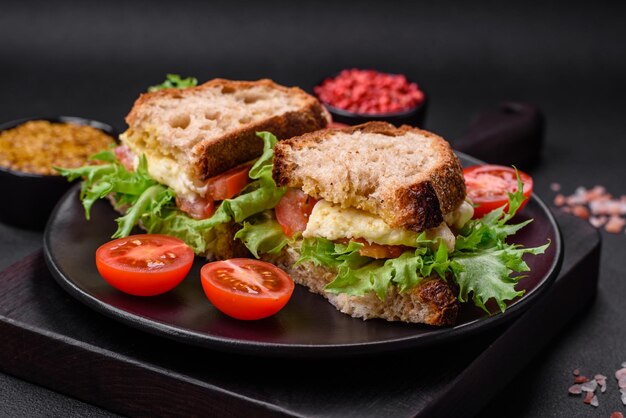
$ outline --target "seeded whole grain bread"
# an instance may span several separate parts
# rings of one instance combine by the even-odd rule
[[[126,119],[129,129],[121,138],[135,152],[144,149],[159,153],[159,158],[166,158],[187,170],[189,179],[202,181],[260,156],[263,146],[262,141],[254,135],[258,131],[270,131],[280,140],[326,127],[329,120],[328,113],[315,98],[296,87],[287,88],[267,79],[255,81],[234,81],[222,79],[215,79],[198,86],[184,89],[170,88],[142,94],[136,101]]]
[[[377,215],[389,225],[420,232],[440,225],[445,214],[451,212],[463,202],[466,192],[463,174],[460,162],[448,143],[440,137],[427,131],[407,126],[396,127],[385,122],[371,122],[340,130],[327,129],[309,133],[280,142],[275,148],[273,175],[278,185],[300,188],[309,195],[346,207],[353,207]]]
[[[353,317],[365,319],[380,318],[390,321],[399,321],[440,326],[452,325],[456,323],[460,305],[448,283],[437,277],[428,278],[415,287],[404,293],[399,293],[395,286],[390,286],[385,301],[381,301],[373,291],[363,296],[352,296],[345,294],[337,294],[325,292],[324,287],[336,277],[336,271],[306,261],[296,265],[299,255],[295,248],[287,246],[277,255],[264,254],[263,259],[278,266],[287,272],[298,284],[308,287],[311,292],[322,295],[340,311]]]

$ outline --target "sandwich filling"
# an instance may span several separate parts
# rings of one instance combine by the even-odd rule
[[[397,246],[418,247],[418,233],[406,229],[388,226],[381,218],[367,212],[352,208],[344,208],[321,199],[314,207],[310,215],[306,228],[301,235],[305,238],[321,237],[333,241],[344,239],[361,238],[372,244]],[[426,238],[434,241],[441,239],[446,245],[448,252],[453,252],[455,243],[455,236],[451,228],[458,230],[473,216],[473,206],[468,202],[464,201],[458,208],[445,216],[445,221],[437,227],[426,231]]]
[[[129,150],[135,157],[133,158],[135,168],[138,163],[138,156],[144,155],[148,162],[148,169],[150,176],[160,183],[171,187],[179,198],[183,198],[187,200],[194,201],[206,194],[207,186],[194,181],[188,171],[184,170],[182,165],[173,156],[165,154],[159,143],[156,133],[153,134],[149,131],[145,131],[141,134],[129,130],[120,135],[120,140]]]
[[[518,176],[518,191],[509,195],[508,205],[498,208],[479,219],[471,219],[474,212],[472,204],[464,200],[455,210],[444,215],[444,222],[437,227],[418,233],[405,229],[392,227],[373,214],[350,207],[342,207],[325,200],[318,200],[311,209],[310,201],[316,202],[299,189],[290,189],[278,202],[276,208],[246,219],[235,237],[243,242],[254,256],[261,258],[264,254],[279,255],[286,247],[300,255],[298,263],[312,263],[334,273],[336,278],[325,286],[324,292],[361,297],[372,292],[383,302],[394,286],[399,293],[406,292],[434,276],[453,283],[458,290],[457,298],[461,302],[472,300],[474,304],[489,313],[486,303],[493,300],[502,312],[509,301],[525,293],[515,288],[522,276],[514,274],[530,270],[523,258],[523,254],[542,254],[550,244],[532,248],[524,248],[507,242],[507,238],[533,220],[527,220],[518,224],[510,223],[524,200],[522,183]]]

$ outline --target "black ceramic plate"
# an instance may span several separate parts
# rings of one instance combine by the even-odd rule
[[[535,299],[546,290],[556,277],[562,257],[562,244],[557,224],[544,203],[535,196],[518,216],[520,221],[529,217],[535,220],[515,236],[515,242],[527,246],[543,245],[547,240],[553,241],[545,254],[526,258],[532,272],[518,284],[518,289],[527,289],[524,296],[512,302],[505,313],[488,316],[469,304],[464,304],[457,326],[441,328],[423,325],[392,322],[377,319],[365,321],[342,314],[322,297],[297,286],[292,298],[283,310],[274,316],[263,320],[249,322],[232,319],[220,313],[207,300],[201,287],[199,273],[203,260],[197,258],[191,272],[182,284],[169,293],[156,297],[144,298],[127,295],[112,288],[98,275],[94,260],[96,248],[109,240],[116,227],[114,220],[117,216],[107,201],[99,201],[93,207],[91,221],[86,221],[78,196],[80,189],[76,185],[61,199],[47,225],[44,241],[44,251],[49,268],[60,285],[73,296],[97,311],[138,329],[187,343],[225,351],[268,356],[314,357],[378,353],[384,351],[422,347],[450,341],[482,331],[513,318],[528,308]],[[472,163],[473,159],[462,156],[464,163]]]

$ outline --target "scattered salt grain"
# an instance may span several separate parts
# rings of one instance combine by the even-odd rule
[[[592,406],[597,407],[599,406],[599,402],[597,396],[594,395],[590,403]]]
[[[596,388],[597,389],[598,384],[595,380],[591,380],[581,385],[581,389],[586,392],[595,392]]]
[[[611,216],[605,226],[605,230],[608,232],[613,233],[619,233],[626,223],[626,220],[617,215],[611,215]]]
[[[551,183],[550,187],[552,191],[557,192],[561,190],[561,185],[558,183],[555,182]]]
[[[580,370],[578,369],[574,369],[576,370],[572,370],[574,371],[572,372],[574,376],[579,376],[580,374]]]
[[[585,376],[578,376],[574,379],[574,383],[579,383],[577,384],[584,383],[585,383],[589,381],[589,379]]]
[[[574,215],[586,220],[590,217],[589,211],[585,206],[581,205],[576,205],[572,207],[572,212]]]
[[[617,411],[616,411],[611,414],[610,418],[624,418],[624,416],[621,412]]]
[[[615,372],[615,377],[618,381],[619,380],[623,378],[626,377],[626,367],[623,367]]]
[[[602,186],[597,185],[590,189],[583,187],[578,187],[572,195],[567,196],[560,193],[560,187],[551,187],[553,191],[558,192],[554,199],[554,205],[561,208],[561,210],[567,213],[571,213],[583,219],[588,220],[590,224],[596,228],[604,227],[605,230],[610,233],[620,233],[626,225],[626,195],[623,195],[618,198],[608,193],[606,189]]]
[[[596,228],[600,228],[602,226],[606,223],[608,218],[605,216],[591,216],[589,219],[589,223]]]
[[[585,396],[583,400],[584,403],[586,404],[590,404],[593,398],[594,397],[593,392],[586,392]]]
[[[622,389],[626,389],[626,377],[624,378],[620,378],[618,382],[618,386]]]
[[[568,390],[569,394],[575,395],[579,395],[583,392],[582,391],[581,385],[575,384],[576,385],[572,385]]]
[[[555,206],[560,207],[566,204],[566,200],[565,196],[561,194],[557,194],[554,199],[554,202]]]

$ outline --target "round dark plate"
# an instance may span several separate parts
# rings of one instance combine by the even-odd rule
[[[206,298],[200,283],[199,270],[205,261],[197,257],[191,272],[181,285],[165,295],[147,298],[131,296],[118,291],[107,284],[97,272],[94,259],[96,249],[109,240],[116,228],[114,219],[119,216],[105,200],[97,202],[92,209],[91,221],[86,222],[77,184],[59,202],[47,225],[44,240],[45,257],[52,274],[64,289],[86,305],[116,320],[144,331],[186,343],[223,351],[268,356],[317,357],[380,353],[386,351],[422,347],[447,342],[483,331],[513,318],[529,307],[555,280],[562,258],[562,243],[557,224],[544,203],[535,195],[518,216],[517,221],[534,217],[534,222],[522,229],[514,238],[514,242],[527,246],[539,246],[551,240],[551,244],[545,254],[525,258],[532,271],[519,283],[518,289],[526,289],[526,294],[511,303],[505,312],[489,316],[469,303],[463,305],[457,326],[441,328],[424,325],[393,322],[377,319],[365,321],[342,314],[323,298],[297,285],[292,298],[277,315],[263,320],[249,322],[232,319],[217,311]],[[461,154],[463,163],[472,164],[477,161]]]

